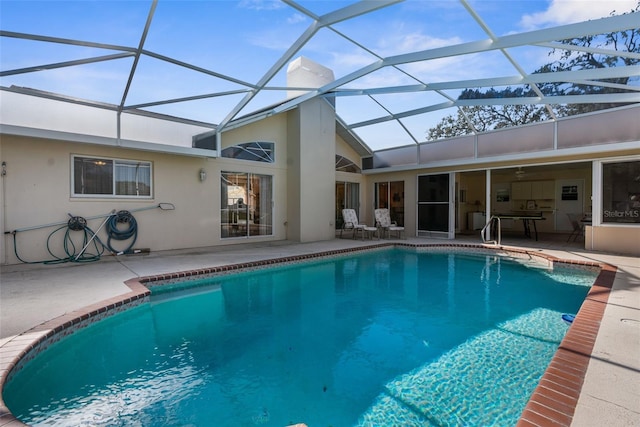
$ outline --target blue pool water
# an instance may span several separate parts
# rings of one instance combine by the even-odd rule
[[[3,398],[16,417],[32,425],[113,426],[283,426],[303,422],[310,426],[392,426],[514,425],[569,326],[561,320],[561,313],[576,313],[597,273],[577,270],[553,271],[493,256],[421,253],[397,249],[194,281],[196,287],[153,295],[151,302],[98,322],[51,346],[16,374],[6,386]]]

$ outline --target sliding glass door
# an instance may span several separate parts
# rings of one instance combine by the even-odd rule
[[[418,177],[418,235],[422,236],[450,238],[454,237],[453,205],[451,196],[453,191],[451,184],[454,180],[452,174],[438,174],[436,175],[424,175]]]
[[[341,229],[343,220],[342,217],[342,209],[354,209],[360,219],[359,204],[359,200],[360,196],[359,191],[359,183],[343,182],[336,182],[336,202],[335,219],[336,229]]]
[[[391,220],[399,226],[404,226],[404,181],[394,181],[390,182],[381,182],[375,183],[375,209],[385,208],[389,209]]]
[[[221,238],[272,235],[273,216],[272,207],[272,177],[267,175],[232,172],[222,172],[221,181]]]

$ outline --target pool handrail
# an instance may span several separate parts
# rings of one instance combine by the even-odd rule
[[[492,215],[485,225],[481,231],[481,237],[484,244],[490,244],[501,245],[501,221],[500,216]],[[489,240],[485,237],[487,234],[487,229],[489,229],[489,234],[491,230],[491,226],[494,221],[497,221],[497,240]]]

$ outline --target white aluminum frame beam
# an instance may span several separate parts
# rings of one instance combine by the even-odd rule
[[[292,0],[281,1],[312,20],[311,24],[265,72],[257,82],[249,82],[143,49],[154,16],[157,0],[153,0],[137,47],[124,46],[0,30],[0,37],[4,37],[109,50],[115,53],[69,61],[39,65],[17,69],[0,71],[0,76],[8,76],[133,57],[133,62],[119,106],[18,87],[1,89],[102,108],[115,109],[120,113],[124,111],[146,113],[143,108],[223,96],[243,94],[242,98],[227,114],[217,127],[217,132],[236,127],[240,123],[256,120],[294,108],[301,103],[313,98],[331,96],[367,96],[389,114],[349,125],[343,122],[347,130],[395,119],[413,140],[418,141],[400,119],[447,108],[474,105],[489,105],[590,103],[594,102],[625,103],[639,102],[640,87],[604,81],[610,79],[640,76],[640,65],[610,67],[601,69],[527,74],[509,52],[511,48],[530,46],[590,53],[640,60],[640,53],[568,44],[571,39],[637,29],[639,13],[631,13],[521,33],[497,36],[476,11],[468,0],[458,1],[489,38],[455,45],[384,57],[345,33],[336,29],[333,25],[394,5],[401,0],[360,1],[319,16]],[[371,55],[372,62],[320,88],[296,88],[308,93],[238,120],[237,116],[259,92],[272,90],[283,91],[292,89],[267,85],[313,37],[324,27],[345,41]],[[236,89],[127,105],[126,101],[139,61],[143,55],[238,85]],[[406,70],[403,65],[445,58],[500,51],[519,75],[455,81],[428,82]],[[529,84],[538,96],[502,99],[457,100],[444,91],[471,88],[508,86]],[[411,93],[434,92],[442,97],[443,102],[394,114],[376,95]],[[344,86],[386,67],[392,67],[417,83],[413,85],[379,87],[356,89]],[[536,86],[545,83],[569,83],[613,88],[627,92],[602,95],[546,96]],[[179,117],[177,121],[194,122]]]

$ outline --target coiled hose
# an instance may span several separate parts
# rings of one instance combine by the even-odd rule
[[[71,216],[66,225],[59,227],[48,235],[46,244],[47,250],[53,258],[48,260],[38,261],[27,261],[18,254],[17,231],[13,231],[14,252],[17,259],[23,263],[30,264],[55,264],[69,262],[90,262],[99,260],[106,250],[116,254],[126,253],[131,250],[137,238],[137,222],[130,212],[123,210],[109,216],[106,220],[106,231],[108,238],[106,246],[88,225],[85,218],[78,216]],[[65,256],[57,256],[52,249],[52,238],[64,229],[63,246]],[[127,248],[118,250],[114,249],[111,244],[111,240],[122,241],[133,239]],[[71,232],[84,232],[81,246],[77,247],[71,236]],[[91,252],[87,251],[91,247]]]
[[[17,237],[17,232],[13,231],[14,252],[18,260],[27,264],[56,264],[70,262],[88,262],[97,261],[105,251],[105,246],[95,234],[96,233],[87,226],[87,222],[85,218],[78,216],[71,216],[66,225],[64,225],[56,229],[47,236],[46,247],[48,252],[53,258],[48,260],[36,261],[27,261],[20,257],[18,252]],[[66,256],[62,257],[55,254],[51,247],[51,239],[62,230],[65,230],[63,240],[63,249]],[[83,232],[82,246],[80,247],[85,249],[82,253],[78,252],[71,236],[71,231],[76,231]],[[86,251],[92,242],[95,253]]]
[[[134,217],[129,211],[122,210],[109,217],[106,226],[106,231],[108,236],[107,243],[107,248],[113,253],[125,253],[131,250],[135,243],[137,238],[137,230],[138,232],[137,222]],[[114,249],[111,244],[112,240],[122,241],[132,239],[132,240],[127,248],[118,250]]]

